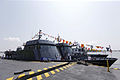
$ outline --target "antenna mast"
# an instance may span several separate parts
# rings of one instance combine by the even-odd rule
[[[42,38],[41,31],[43,30],[39,30],[39,35],[37,36],[39,36],[38,40],[40,40],[41,36]]]

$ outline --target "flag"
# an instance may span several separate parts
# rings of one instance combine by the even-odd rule
[[[81,44],[81,48],[85,47],[84,46],[84,44]]]
[[[68,44],[68,41],[65,42]]]
[[[69,46],[70,45],[73,43],[69,42]]]
[[[65,40],[63,40],[63,43],[65,43]]]
[[[100,46],[96,46],[96,48],[100,48]]]
[[[112,52],[112,50],[110,49],[111,54]]]

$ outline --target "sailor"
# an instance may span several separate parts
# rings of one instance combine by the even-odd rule
[[[71,60],[71,56],[69,52],[68,55],[68,59]]]

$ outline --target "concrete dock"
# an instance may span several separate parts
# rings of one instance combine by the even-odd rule
[[[14,76],[15,71],[16,72],[20,72],[24,70],[28,70],[31,69],[31,71],[35,71],[39,69],[43,70],[41,69],[46,68],[47,68],[47,67],[55,65],[61,63],[59,62],[46,62],[32,61],[28,62],[26,61],[22,61],[8,60],[4,60],[0,59],[0,80],[5,80],[10,77]],[[28,72],[24,73],[27,74],[27,73]]]
[[[88,65],[88,66],[80,64],[77,64],[73,62],[68,65],[63,66],[58,68],[58,70],[56,67],[56,69],[40,75],[34,76],[29,79],[26,80],[41,80],[39,79],[47,80],[119,80],[120,78],[119,73],[120,75],[120,70],[118,70],[110,69],[110,72],[107,72],[107,68],[105,67],[98,66],[94,65]],[[7,79],[13,76],[16,76],[15,74],[13,73],[18,72],[25,70],[27,70],[31,69],[31,71],[27,72],[20,73],[22,74],[24,74],[22,73],[27,74],[31,72],[32,71],[34,71],[34,73],[38,73],[35,71],[40,70],[42,70],[46,68],[54,66],[55,65],[62,64],[65,62],[40,62],[32,61],[28,62],[24,61],[6,60],[4,60],[0,59],[0,80],[15,80],[13,79]],[[19,75],[21,75],[19,74],[18,73],[17,77]],[[39,78],[38,77],[38,76],[42,76]]]
[[[120,70],[116,70],[118,71],[111,69],[109,70],[112,72],[107,72],[107,68],[98,66],[90,65],[89,66],[81,65],[75,64],[77,65],[75,65],[68,69],[61,72],[62,73],[57,73],[57,74],[52,76],[47,79],[48,80],[61,80],[62,77],[62,80],[119,80],[120,78],[119,79]]]

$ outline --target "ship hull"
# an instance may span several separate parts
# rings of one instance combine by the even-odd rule
[[[86,62],[91,63],[94,65],[104,66],[107,67],[107,59],[109,63],[109,67],[118,59],[116,58],[107,58],[105,59],[93,60],[85,60]]]

